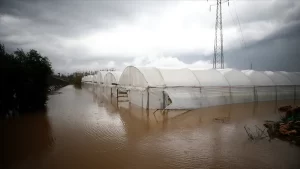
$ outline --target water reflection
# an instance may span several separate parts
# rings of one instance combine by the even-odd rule
[[[0,159],[4,159],[3,164],[4,168],[18,168],[20,165],[24,168],[31,167],[38,168],[40,162],[44,157],[44,156],[50,152],[55,142],[55,139],[52,135],[51,127],[46,113],[46,108],[37,113],[30,114],[12,119],[1,121],[3,128],[3,136],[1,140],[4,147],[2,155],[5,155]]]
[[[30,116],[18,119],[13,122],[7,121],[6,130],[16,135],[5,134],[6,140],[10,145],[5,151],[9,154],[6,158],[6,168],[70,168],[74,169],[91,168],[140,168],[161,168],[244,168],[299,168],[300,163],[298,159],[300,152],[298,147],[291,147],[288,143],[277,140],[270,142],[265,140],[255,143],[249,141],[243,127],[245,125],[261,125],[265,119],[277,119],[276,107],[286,103],[267,102],[219,106],[190,111],[171,111],[167,112],[151,110],[147,111],[127,102],[121,102],[117,104],[116,99],[101,95],[104,89],[95,87],[91,85],[85,85],[80,89],[68,86],[60,90],[61,94],[50,96],[48,103],[48,111],[47,115]],[[15,140],[25,140],[21,144]]]

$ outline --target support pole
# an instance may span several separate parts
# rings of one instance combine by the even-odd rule
[[[147,87],[147,105],[146,109],[149,110],[149,87]]]
[[[119,98],[118,100],[119,96],[119,90],[117,88],[117,108],[118,106]]]
[[[111,100],[113,95],[112,92],[112,86],[110,91],[111,93],[110,92]]]
[[[230,104],[232,104],[232,94],[231,85],[229,88],[230,100]]]
[[[141,106],[142,104],[142,110],[144,108],[143,103],[144,105],[144,92],[142,92],[142,101]]]
[[[165,93],[166,92],[162,91],[163,97],[163,105],[162,109],[165,109],[166,105],[165,100],[166,100]]]

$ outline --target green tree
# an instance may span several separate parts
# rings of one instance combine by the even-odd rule
[[[35,50],[31,50],[26,53],[22,50],[16,50],[13,54],[9,54],[5,52],[4,45],[0,45],[1,78],[3,78],[2,82],[1,89],[0,105],[2,109],[2,115],[7,113],[11,111],[22,113],[35,110],[44,106],[47,100],[48,86],[49,88],[47,81],[49,76],[53,75],[53,71],[50,63],[47,57],[42,56]]]

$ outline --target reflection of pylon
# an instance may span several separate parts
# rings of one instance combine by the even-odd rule
[[[217,4],[215,4],[217,8],[216,9],[216,15],[215,30],[215,34],[214,49],[213,64],[213,68],[216,69],[224,69],[224,62],[223,45],[223,40],[222,23],[222,3],[228,2],[229,5],[229,0],[217,0]],[[212,5],[209,7],[213,6],[215,5]]]

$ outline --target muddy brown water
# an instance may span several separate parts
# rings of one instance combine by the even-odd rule
[[[244,129],[244,125],[251,127],[262,126],[264,120],[275,120],[279,118],[276,108],[280,105],[293,104],[293,101],[269,102],[230,105],[206,108],[187,112],[182,111],[164,112],[151,110],[147,112],[138,107],[124,103],[117,105],[114,99],[108,101],[102,96],[97,95],[92,92],[92,88],[88,87],[81,89],[76,89],[72,86],[68,86],[61,89],[58,94],[51,95],[47,105],[47,112],[1,121],[1,153],[1,168],[56,169],[91,169],[98,168],[113,169],[117,168],[131,169],[135,168],[139,169],[150,168],[166,169],[187,168],[239,168],[243,169],[252,168],[272,169],[281,168],[300,169],[300,148],[276,139],[270,142],[266,139],[254,142],[249,141]]]

